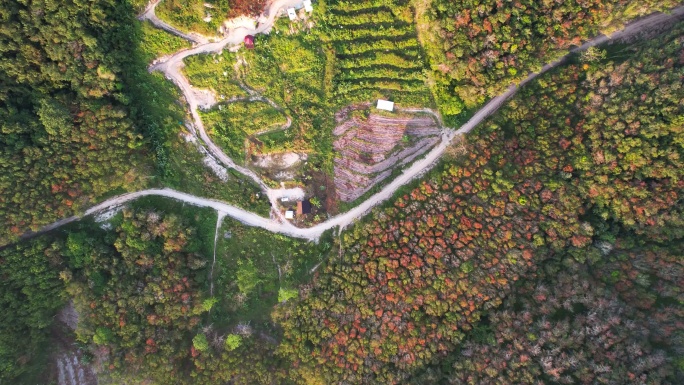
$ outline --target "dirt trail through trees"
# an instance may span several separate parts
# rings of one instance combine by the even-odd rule
[[[457,130],[443,130],[441,142],[422,159],[416,162],[381,190],[353,209],[310,228],[298,228],[283,219],[272,220],[223,202],[195,196],[169,189],[151,189],[125,194],[111,198],[87,210],[82,216],[94,215],[143,196],[158,196],[171,198],[193,205],[212,208],[249,226],[255,226],[286,235],[316,241],[324,231],[337,227],[344,228],[366,214],[375,206],[390,198],[398,189],[431,169],[437,162],[456,136],[466,134],[492,114],[523,85],[547,71],[560,65],[570,55],[566,55],[555,62],[545,65],[540,72],[531,74],[519,85],[511,85],[505,93],[492,99],[477,112],[469,121]],[[262,24],[255,30],[242,29],[238,32],[233,31],[223,40],[198,46],[192,49],[177,53],[164,62],[155,65],[154,69],[161,71],[178,84],[191,106],[192,113],[202,138],[222,162],[251,177],[263,187],[263,182],[252,172],[236,165],[212,143],[206,134],[197,113],[197,103],[193,98],[189,82],[179,71],[183,58],[191,55],[210,52],[219,52],[228,45],[239,44],[246,34],[259,33],[270,29],[280,8],[299,3],[292,0],[281,0],[273,3],[268,12],[268,22]],[[664,25],[675,19],[682,19],[684,15],[684,6],[679,6],[667,14],[656,13],[629,24],[622,30],[615,33],[610,37],[602,36],[597,37],[572,50],[573,54],[610,40],[623,39],[655,26]],[[37,233],[27,234],[22,238],[27,238],[65,225],[81,218],[75,215],[46,226]],[[287,190],[269,190],[269,198],[273,200],[292,192]]]

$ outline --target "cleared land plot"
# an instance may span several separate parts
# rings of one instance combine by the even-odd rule
[[[425,63],[422,57],[415,27],[413,23],[413,11],[408,0],[380,1],[371,1],[360,3],[332,0],[328,7],[328,14],[325,20],[327,37],[335,53],[336,61],[334,81],[334,93],[344,100],[351,102],[369,101],[379,97],[401,102],[407,105],[428,106],[433,105],[430,93],[426,85],[424,71]]]
[[[269,130],[280,128],[287,124],[287,118],[283,112],[267,103],[259,101],[236,101],[225,104],[220,104],[208,111],[201,112],[201,116],[209,134],[220,147],[236,161],[245,160],[245,140]]]
[[[185,58],[183,71],[189,81],[194,87],[210,89],[216,93],[217,100],[228,100],[232,98],[244,97],[248,96],[247,92],[240,86],[240,82],[236,78],[235,74],[236,62],[236,58],[234,53],[225,51],[221,54],[209,55],[195,55]]]
[[[441,130],[438,123],[432,116],[417,114],[399,114],[383,115],[376,113],[367,114],[368,110],[346,109],[337,114],[336,119],[338,124],[332,133],[337,137],[334,143],[336,154],[334,161],[334,182],[339,199],[345,202],[353,201],[361,196],[376,184],[389,176],[396,167],[409,163],[438,143]]]

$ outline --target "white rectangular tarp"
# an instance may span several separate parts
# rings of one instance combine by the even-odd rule
[[[393,111],[394,106],[394,102],[389,101],[385,100],[379,99],[377,103],[377,108],[382,110]]]
[[[297,19],[297,17],[296,12],[294,8],[289,8],[287,9],[287,13],[288,15],[290,20],[293,21]]]
[[[311,0],[305,0],[303,1],[303,5],[304,7],[306,12],[310,12],[309,13],[313,11],[312,3]]]

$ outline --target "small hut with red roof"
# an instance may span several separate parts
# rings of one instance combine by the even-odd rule
[[[252,35],[246,35],[244,39],[244,44],[245,48],[249,49],[253,49],[254,47],[254,36]]]

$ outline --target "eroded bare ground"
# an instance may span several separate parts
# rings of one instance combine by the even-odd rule
[[[97,381],[96,377],[87,364],[84,365],[79,355],[68,352],[63,352],[56,358],[57,372],[57,381],[58,385],[96,385]]]
[[[78,322],[78,316],[72,304],[67,304],[57,315],[58,322],[52,327],[51,338],[51,346],[54,350],[52,357],[48,376],[47,383],[55,383],[58,385],[98,385],[97,377],[92,369],[92,365],[85,360],[83,353],[75,343],[73,332],[77,326]]]
[[[345,202],[353,201],[361,196],[379,182],[391,175],[394,169],[410,162],[426,152],[439,142],[441,129],[435,118],[426,114],[401,112],[385,115],[377,113],[362,113],[367,110],[367,105],[361,105],[354,108],[345,108],[336,115],[337,125],[333,132],[337,137],[334,143],[336,154],[334,169],[334,182],[339,199]]]
[[[294,180],[298,171],[308,158],[308,154],[295,152],[282,152],[280,153],[270,153],[258,154],[260,153],[251,154],[251,165],[259,170],[259,173],[275,181],[285,181]]]

